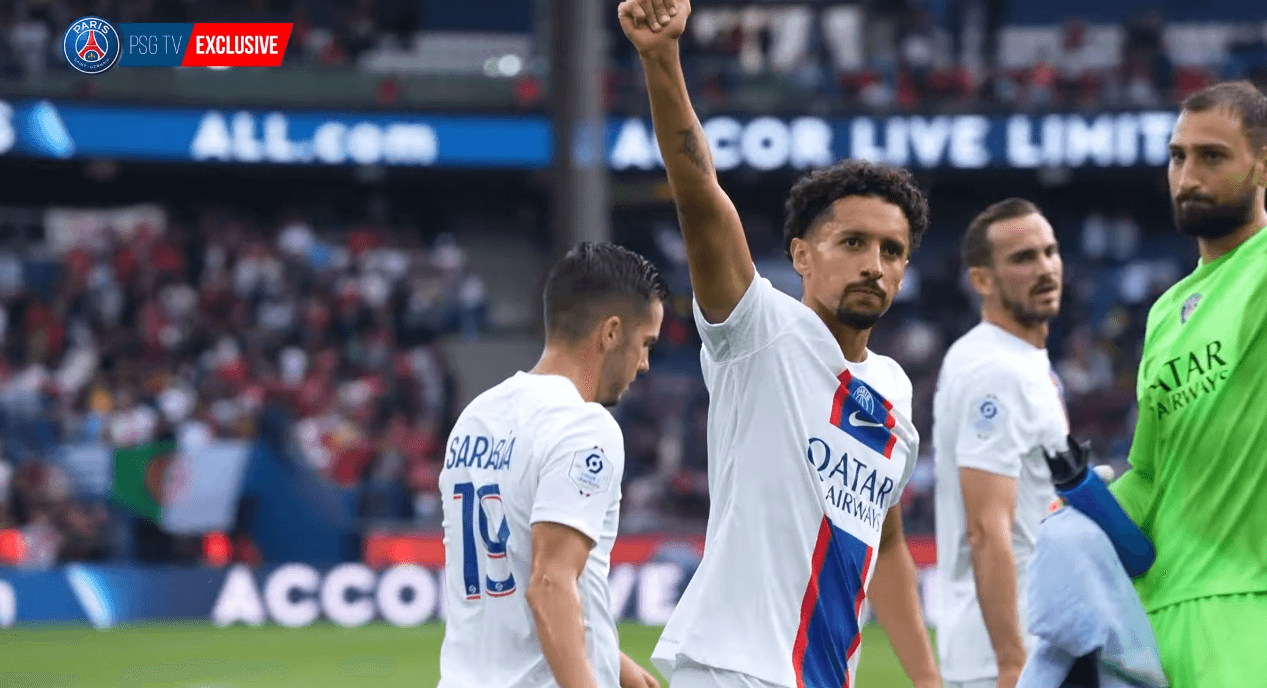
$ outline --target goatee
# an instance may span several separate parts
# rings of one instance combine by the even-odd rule
[[[850,310],[842,307],[837,310],[836,314],[839,321],[847,327],[857,330],[868,330],[875,326],[883,313],[875,313],[861,312]]]

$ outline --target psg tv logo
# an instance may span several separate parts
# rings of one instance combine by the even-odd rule
[[[64,54],[70,65],[79,72],[87,74],[99,74],[109,69],[118,59],[120,52],[120,44],[119,35],[115,27],[105,20],[97,17],[85,17],[73,22],[64,35],[63,44]]]

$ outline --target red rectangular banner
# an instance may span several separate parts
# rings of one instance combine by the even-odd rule
[[[181,65],[188,67],[276,67],[281,65],[293,27],[292,23],[195,23]]]
[[[372,568],[379,569],[402,563],[413,563],[434,568],[444,568],[444,546],[441,533],[429,532],[371,532],[364,538],[364,562]],[[704,538],[702,534],[634,534],[618,536],[611,553],[611,564],[616,565],[627,563],[643,564],[654,560],[660,553],[671,549],[693,551],[696,556],[703,556]],[[936,543],[931,535],[907,535],[907,542],[917,566],[923,568],[936,566]]]

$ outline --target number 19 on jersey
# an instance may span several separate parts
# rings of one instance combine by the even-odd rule
[[[503,597],[515,593],[516,585],[506,554],[510,533],[498,484],[489,484],[476,488],[472,482],[455,484],[453,499],[461,500],[462,564],[465,593],[468,600],[481,599],[480,558],[485,562],[483,588],[490,597]],[[480,535],[478,544],[475,535],[476,529]],[[492,523],[499,524],[494,528],[489,528]],[[482,543],[482,553],[477,551]]]

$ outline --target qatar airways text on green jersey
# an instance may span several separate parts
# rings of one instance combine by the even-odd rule
[[[1165,293],[1150,310],[1138,380],[1139,420],[1130,454],[1131,469],[1111,489],[1157,548],[1157,562],[1136,585],[1149,612],[1185,600],[1218,595],[1267,591],[1267,230],[1262,230],[1229,253],[1199,267]]]

